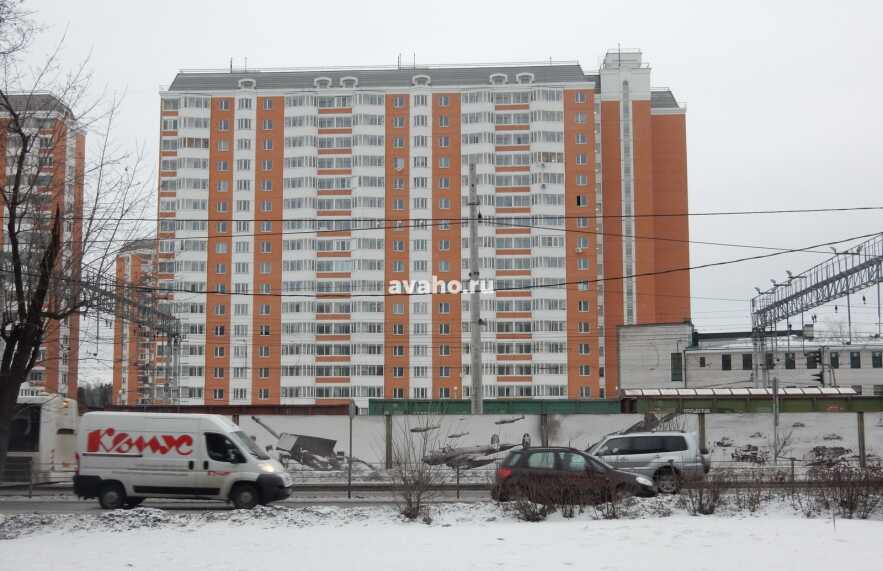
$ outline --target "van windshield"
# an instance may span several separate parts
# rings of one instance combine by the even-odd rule
[[[232,433],[235,438],[241,446],[253,456],[261,460],[271,459],[264,451],[260,449],[256,443],[241,430]]]

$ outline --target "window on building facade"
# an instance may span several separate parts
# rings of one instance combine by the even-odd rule
[[[676,352],[670,354],[671,364],[671,382],[683,382],[683,358],[682,353]]]
[[[855,368],[853,369],[861,368],[861,353],[856,351],[850,353],[850,368]]]

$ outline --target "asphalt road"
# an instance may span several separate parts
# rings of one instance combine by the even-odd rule
[[[29,499],[20,495],[8,495],[0,496],[0,513],[82,513],[102,511],[96,500],[81,500],[70,494],[60,494],[44,495],[40,494]],[[377,493],[355,492],[352,499],[347,499],[346,492],[297,492],[291,498],[272,504],[289,507],[320,506],[337,506],[392,505],[396,499],[387,492]],[[148,499],[141,505],[144,507],[187,512],[224,511],[233,509],[231,504],[217,501]],[[485,491],[462,491],[459,501],[455,492],[435,492],[432,503],[490,501],[489,493]]]

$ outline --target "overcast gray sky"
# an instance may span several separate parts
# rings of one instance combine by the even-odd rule
[[[423,2],[343,1],[330,2],[152,1],[45,0],[31,3],[48,28],[33,54],[35,62],[67,31],[64,60],[72,65],[90,54],[97,86],[128,93],[116,137],[129,145],[142,144],[155,158],[158,133],[158,90],[181,68],[221,68],[248,60],[249,68],[394,64],[398,55],[421,64],[577,59],[587,71],[596,68],[605,49],[618,46],[640,48],[653,69],[653,85],[670,87],[687,108],[690,211],[706,211],[883,205],[883,115],[880,111],[883,3],[877,2],[681,2],[469,1]],[[883,212],[866,213],[692,218],[691,239],[792,248],[883,230]],[[694,322],[704,331],[749,329],[748,301],[754,285],[769,286],[769,278],[785,278],[785,268],[796,272],[824,258],[818,254],[791,254],[767,260],[692,272]],[[755,250],[694,244],[691,248],[693,265],[757,254]],[[855,327],[876,328],[876,293],[868,292],[867,304],[853,312]],[[820,321],[835,322],[844,310],[834,316],[832,307],[819,312]],[[740,302],[704,298],[745,299]]]

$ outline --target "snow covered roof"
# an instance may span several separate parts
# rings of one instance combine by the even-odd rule
[[[773,397],[773,391],[769,388],[701,388],[695,389],[680,388],[676,389],[625,389],[621,391],[623,397],[644,397],[667,398],[700,397],[723,398],[730,397]],[[849,387],[809,387],[807,388],[784,388],[779,390],[779,395],[783,397],[794,396],[858,396],[855,390]]]
[[[778,352],[784,352],[788,351],[800,353],[823,348],[827,351],[883,351],[883,340],[875,338],[855,338],[851,344],[839,339],[822,338],[806,339],[795,335],[790,337],[767,338],[767,351],[771,351],[774,342]],[[698,347],[687,347],[686,352],[709,352],[713,353],[730,352],[752,352],[754,347],[751,337],[739,338],[725,338],[717,339],[707,337],[699,340]]]

